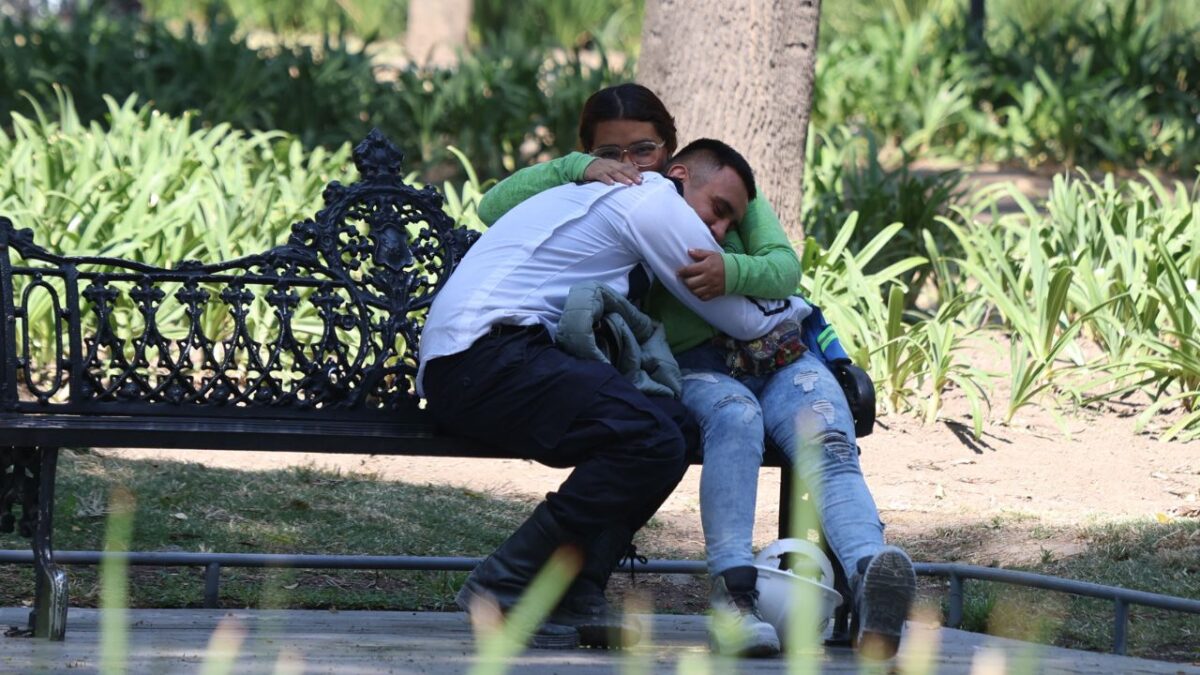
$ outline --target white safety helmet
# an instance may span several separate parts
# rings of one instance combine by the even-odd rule
[[[811,623],[811,629],[825,639],[831,635],[833,614],[843,601],[841,594],[834,589],[834,574],[832,565],[822,550],[813,543],[801,539],[785,538],[774,542],[762,550],[755,559],[755,566],[758,570],[756,587],[759,593],[759,609],[765,620],[775,628],[781,640],[787,640],[789,620],[801,620]],[[797,608],[797,602],[804,597],[813,599],[811,609]]]

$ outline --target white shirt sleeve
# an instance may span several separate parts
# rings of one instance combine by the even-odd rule
[[[719,330],[736,339],[747,340],[763,336],[791,314],[789,300],[752,300],[742,296],[722,296],[706,301],[699,300],[678,277],[678,269],[694,262],[687,253],[689,249],[718,251],[722,250],[707,227],[690,206],[675,192],[674,185],[668,181],[663,187],[647,191],[647,196],[627,212],[629,246],[641,256],[660,283],[686,306]]]

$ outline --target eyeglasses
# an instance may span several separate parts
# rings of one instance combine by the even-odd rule
[[[664,146],[665,142],[655,142],[647,140],[634,143],[627,146],[607,145],[594,148],[590,154],[598,158],[621,161],[624,156],[628,155],[630,161],[636,166],[640,168],[646,167],[654,164],[658,158],[657,151]]]

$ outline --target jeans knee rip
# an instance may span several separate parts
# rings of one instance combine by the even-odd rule
[[[851,444],[846,436],[840,432],[826,432],[821,440],[821,444],[826,454],[840,462],[849,462],[855,459],[856,453],[855,447]]]
[[[709,373],[700,372],[696,373],[684,373],[682,379],[687,380],[699,381],[709,383],[716,383],[718,380],[716,376]]]
[[[819,373],[816,371],[804,371],[794,375],[793,381],[793,385],[801,387],[804,392],[812,392],[819,378]]]
[[[741,422],[744,424],[749,424],[755,421],[761,414],[761,410],[755,401],[743,395],[730,395],[721,399],[714,405],[713,410],[719,410],[736,405],[742,407],[743,410]]]

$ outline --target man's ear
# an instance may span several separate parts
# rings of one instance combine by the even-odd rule
[[[687,166],[681,163],[677,163],[669,166],[664,173],[667,176],[686,182],[690,179],[690,173]]]

